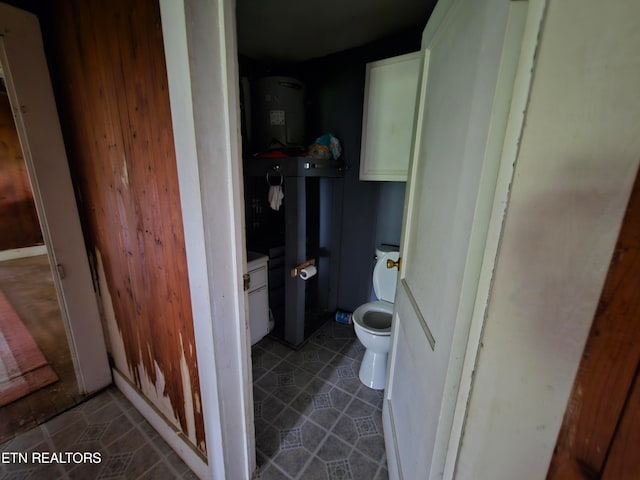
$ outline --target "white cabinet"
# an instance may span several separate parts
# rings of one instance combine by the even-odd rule
[[[248,252],[248,259],[247,266],[249,278],[248,300],[249,302],[249,319],[251,342],[252,346],[264,337],[269,331],[269,315],[268,292],[268,271],[267,267],[268,257],[263,255],[252,252]]]
[[[406,181],[410,154],[420,67],[422,56],[421,52],[412,53],[369,63],[366,68],[365,91],[360,166],[360,180],[393,181]]]

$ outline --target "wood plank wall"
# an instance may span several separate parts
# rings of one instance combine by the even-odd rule
[[[0,91],[0,251],[39,245],[44,243],[24,159],[7,94]]]
[[[55,0],[51,5],[49,25],[44,25],[45,40],[72,171],[79,193],[81,214],[88,229],[91,247],[99,253],[108,290],[101,293],[103,302],[111,300],[115,325],[107,321],[115,365],[162,411],[168,398],[179,427],[202,452],[206,451],[187,271],[184,239],[158,0]],[[116,343],[124,351],[125,361],[116,354]]]

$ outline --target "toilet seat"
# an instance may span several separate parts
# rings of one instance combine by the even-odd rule
[[[361,328],[367,332],[376,335],[386,336],[390,335],[393,310],[393,303],[377,300],[360,306],[353,312],[353,320]]]

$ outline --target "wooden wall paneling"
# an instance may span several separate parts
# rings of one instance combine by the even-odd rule
[[[618,429],[611,446],[602,477],[603,480],[636,480],[640,478],[640,460],[637,455],[640,451],[640,385],[638,372],[636,372],[635,380],[621,419]]]
[[[576,378],[548,473],[548,479],[576,479],[599,478],[605,468],[612,443],[618,442],[618,423],[626,403],[640,363],[640,277],[640,176],[637,176],[633,189],[590,333]],[[630,404],[638,401],[636,391]],[[635,454],[636,470],[640,462]],[[637,416],[637,410],[629,416]]]
[[[26,167],[9,99],[6,93],[0,91],[0,251],[40,245],[44,243]]]
[[[115,366],[149,397],[148,384],[164,386],[160,394],[170,399],[172,412],[182,430],[193,435],[192,440],[201,451],[205,452],[204,425],[199,405],[200,390],[195,349],[184,241],[159,9],[155,0],[133,2],[118,0],[111,2],[73,0],[56,2],[54,11],[55,49],[66,112],[64,129],[71,143],[70,156],[75,169],[92,244],[100,254],[126,359],[123,366],[117,357]]]

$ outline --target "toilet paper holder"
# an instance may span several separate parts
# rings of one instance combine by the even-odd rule
[[[316,259],[312,258],[298,265],[291,269],[291,270],[290,274],[292,278],[294,278],[298,276],[301,270],[311,265],[316,265]]]

